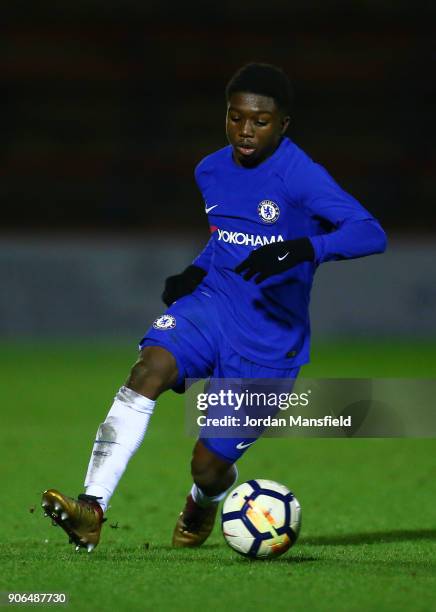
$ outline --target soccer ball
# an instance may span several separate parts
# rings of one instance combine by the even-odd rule
[[[222,528],[224,537],[229,546],[242,555],[253,558],[263,559],[276,557],[287,551],[297,540],[301,524],[301,507],[294,495],[283,485],[270,480],[258,479],[245,482],[230,492],[224,503],[222,511]]]

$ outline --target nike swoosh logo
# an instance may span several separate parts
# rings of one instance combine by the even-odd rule
[[[242,450],[252,445],[255,441],[248,443],[241,442],[236,445],[236,448],[240,450]]]
[[[279,256],[277,257],[278,261],[281,261],[285,259],[289,254],[289,252],[288,252],[283,256]]]
[[[219,205],[214,205],[210,207],[206,207],[205,210],[206,214],[207,214],[216,207]]]

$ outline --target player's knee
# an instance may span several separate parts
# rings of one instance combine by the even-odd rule
[[[174,357],[170,352],[163,348],[150,346],[142,349],[136,362],[132,368],[126,386],[143,395],[152,399],[156,399],[159,394],[175,385],[178,377],[178,372],[176,362]]]

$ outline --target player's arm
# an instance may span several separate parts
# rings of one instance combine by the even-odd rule
[[[381,253],[386,250],[387,242],[386,234],[378,222],[358,201],[339,186],[322,166],[311,161],[309,166],[301,176],[299,186],[299,203],[311,217],[325,221],[329,228],[325,233],[310,237],[314,252],[314,261],[318,264],[328,261],[358,258],[372,254]]]
[[[386,248],[386,235],[377,220],[350,195],[340,188],[325,170],[311,161],[309,166],[292,177],[292,193],[291,197],[296,204],[303,207],[309,216],[325,221],[330,230],[321,235],[309,236],[263,246],[255,250],[235,268],[235,272],[243,274],[244,279],[249,280],[255,276],[255,282],[259,283],[273,275],[284,272],[301,263],[309,261],[319,264],[326,261],[356,258],[383,252]]]
[[[193,292],[206,275],[210,265],[212,254],[211,238],[206,246],[189,267],[187,267],[182,273],[168,277],[165,282],[165,287],[162,296],[163,302],[168,306],[180,298]]]
[[[255,277],[256,285],[274,275],[285,272],[296,265],[308,261],[314,261],[315,253],[311,242],[309,238],[304,237],[298,239],[285,241],[277,243],[271,243],[252,251],[248,257],[235,268],[235,272],[242,275],[245,280],[249,280]]]
[[[185,270],[179,274],[168,277],[165,282],[165,287],[162,296],[163,302],[168,306],[180,298],[193,292],[207,274],[210,267],[213,255],[213,242],[211,237],[203,250]],[[208,173],[204,166],[208,163],[204,160],[199,163],[195,169],[195,181],[205,201],[204,190],[208,182]]]

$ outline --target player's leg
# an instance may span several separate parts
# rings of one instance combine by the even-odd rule
[[[160,346],[146,346],[141,349],[137,360],[131,370],[125,385],[128,388],[143,396],[155,401],[162,392],[170,388],[176,384],[178,377],[178,369],[175,357],[169,350]]]
[[[178,372],[175,357],[167,350],[159,346],[148,346],[141,350],[138,359],[132,368],[126,383],[118,392],[104,422],[99,426],[85,482],[86,494],[100,498],[100,504],[105,511],[110,499],[130,459],[142,443],[158,396],[177,382]]]
[[[195,446],[191,466],[191,470],[194,483],[185,505],[178,519],[173,535],[173,547],[188,547],[199,546],[205,541],[212,531],[219,503],[225,496],[237,479],[236,463],[241,457],[256,441],[262,434],[263,428],[227,428],[225,438],[222,430],[205,427],[200,432],[200,438]],[[286,390],[290,393],[294,381],[298,374],[299,368],[277,369],[257,365],[241,357],[225,341],[221,343],[220,358],[215,368],[214,377],[209,382],[209,390],[215,386],[217,391],[221,388],[232,389],[232,379],[246,379],[247,383],[243,385],[244,390],[250,386],[249,381],[254,381],[253,392],[259,393],[259,381],[266,379],[277,379],[277,387],[280,392]],[[224,417],[228,408],[220,405],[213,408],[209,405],[208,416]],[[227,416],[235,415],[233,406]]]
[[[235,465],[226,459],[220,457],[206,447],[202,440],[198,439],[194,447],[191,463],[191,472],[194,483],[193,488],[194,492],[193,494],[195,501],[201,505],[207,504],[208,500],[219,497],[232,486],[236,479],[237,470]]]
[[[81,494],[77,500],[66,496],[53,489],[44,492],[42,502],[45,512],[65,530],[78,547],[85,546],[90,550],[98,543],[103,519],[103,514],[115,489],[131,458],[142,443],[157,397],[164,391],[175,385],[179,375],[176,359],[169,351],[159,346],[148,346],[142,349],[125,385],[119,390],[105,420],[98,429],[85,481],[85,494]]]
[[[180,514],[173,533],[172,543],[174,547],[192,547],[199,546],[209,537],[214,525],[219,503],[225,496],[237,479],[237,469],[233,463],[220,457],[208,449],[201,440],[198,440],[194,448],[191,463],[191,472],[193,480],[193,485],[189,494],[186,499],[185,507]]]
[[[169,308],[166,313],[156,319],[140,342],[141,352],[138,360],[134,365],[126,383],[118,392],[107,417],[98,430],[85,482],[86,493],[79,496],[78,501],[67,497],[54,490],[46,491],[43,495],[43,504],[47,513],[62,527],[79,546],[95,545],[99,539],[104,510],[130,459],[141,443],[157,398],[166,389],[173,388],[179,391],[185,378],[203,378],[209,376],[213,368],[215,352],[213,334],[216,326],[210,325],[211,317],[208,307],[212,300],[200,291],[197,297],[193,294],[180,299]]]

